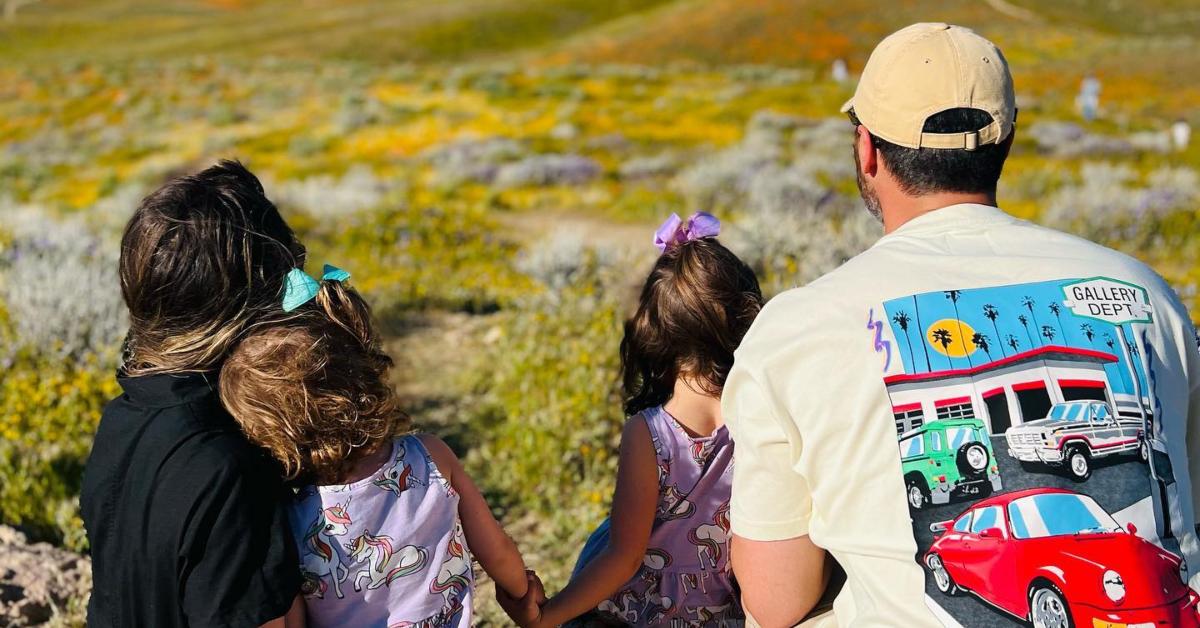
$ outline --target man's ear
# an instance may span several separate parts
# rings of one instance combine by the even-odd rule
[[[856,151],[859,170],[862,175],[869,178],[873,178],[877,175],[879,166],[878,154],[875,149],[871,135],[864,126],[860,125],[856,129],[855,149]]]

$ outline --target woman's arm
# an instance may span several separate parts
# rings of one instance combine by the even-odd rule
[[[558,625],[595,608],[600,602],[613,594],[636,573],[643,560],[653,525],[658,496],[657,465],[651,437],[644,419],[639,415],[628,421],[622,434],[617,480],[612,506],[609,543],[562,591],[543,606],[539,625]]]
[[[525,564],[516,545],[506,533],[492,514],[482,495],[462,466],[460,461],[444,442],[434,436],[424,434],[419,437],[440,470],[460,497],[459,512],[466,538],[471,551],[482,567],[505,592],[512,597],[520,599],[526,595],[528,587]]]

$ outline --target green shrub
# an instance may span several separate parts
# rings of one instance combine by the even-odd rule
[[[118,386],[110,370],[91,357],[73,365],[33,358],[18,358],[0,383],[0,521],[21,527],[34,539],[55,542],[74,550],[86,549],[86,540],[78,510],[78,498],[84,466],[103,404],[119,393]]]
[[[448,208],[405,206],[324,222],[314,227],[310,257],[315,263],[310,270],[318,269],[321,261],[326,259],[353,272],[355,285],[368,294],[379,310],[435,307],[471,311],[489,311],[521,294],[530,292],[533,287],[531,280],[512,269],[510,262],[516,251],[516,245],[496,235],[496,224],[481,206],[456,204]]]
[[[472,474],[509,514],[511,520],[530,513],[575,530],[590,530],[605,514],[614,483],[620,429],[623,421],[617,376],[619,366],[618,349],[621,334],[622,306],[607,271],[597,269],[593,267],[562,291],[543,294],[514,311],[501,314],[501,334],[471,369],[467,379],[481,398],[467,418],[473,435],[478,435],[467,460]]]

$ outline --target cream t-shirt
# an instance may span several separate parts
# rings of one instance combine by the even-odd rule
[[[965,204],[941,208],[910,221],[838,269],[806,286],[783,293],[768,303],[739,348],[723,396],[723,412],[737,448],[731,511],[733,533],[753,540],[780,540],[806,535],[843,565],[849,578],[833,609],[839,626],[1017,626],[1037,613],[1046,626],[1069,616],[1075,626],[1196,625],[1195,599],[1185,579],[1200,568],[1200,550],[1194,529],[1192,477],[1200,454],[1200,357],[1188,313],[1165,282],[1141,262],[1090,242],[1013,218],[994,207]]]

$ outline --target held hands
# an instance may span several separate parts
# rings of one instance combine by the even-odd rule
[[[523,628],[537,627],[542,624],[542,618],[541,605],[545,603],[546,599],[543,583],[534,571],[527,569],[528,588],[525,596],[519,599],[512,597],[499,586],[495,587],[497,601],[505,612],[515,623]]]

